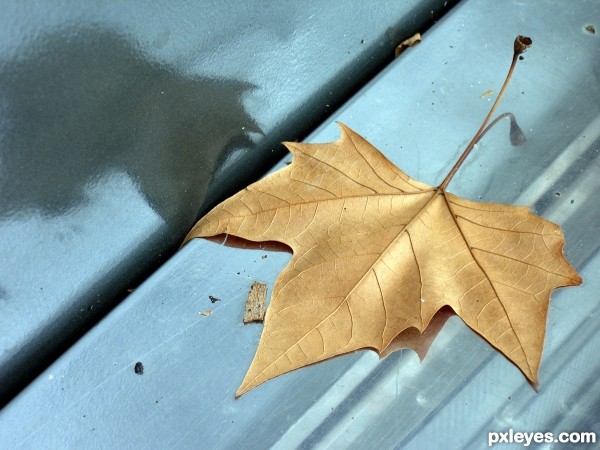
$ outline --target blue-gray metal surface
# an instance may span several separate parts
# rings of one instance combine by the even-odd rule
[[[422,363],[412,351],[398,352],[380,362],[373,352],[359,352],[278,377],[234,401],[233,395],[255,351],[261,326],[242,324],[244,298],[254,279],[271,285],[290,255],[229,248],[200,239],[188,244],[0,412],[0,436],[5,446],[31,448],[97,447],[214,448],[484,448],[490,431],[600,431],[600,335],[599,310],[600,269],[598,203],[595,198],[600,189],[600,37],[585,29],[600,18],[599,2],[479,2],[469,0],[458,5],[424,36],[423,42],[400,57],[307,139],[313,142],[331,141],[339,136],[333,118],[357,130],[410,175],[436,185],[469,140],[490,105],[488,90],[498,91],[512,54],[512,42],[516,34],[531,35],[535,44],[520,63],[501,108],[514,113],[528,140],[522,147],[510,147],[507,124],[497,126],[484,139],[449,187],[452,192],[476,200],[532,205],[535,212],[562,225],[567,239],[566,254],[583,275],[584,286],[556,291],[552,298],[538,394],[531,388],[517,369],[454,317],[446,324]],[[135,361],[144,362],[144,375],[134,374]],[[208,295],[222,299],[213,305]],[[544,448],[568,448],[548,443]],[[210,309],[212,316],[198,314]]]
[[[447,8],[444,0],[398,2],[390,0],[371,5],[356,0],[348,3],[277,1],[228,2],[200,1],[47,2],[2,2],[0,13],[0,265],[0,406],[37,373],[172,254],[200,212],[264,174],[283,155],[279,140],[302,138],[391,59],[394,46]]]

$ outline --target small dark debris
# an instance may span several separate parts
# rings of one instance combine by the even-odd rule
[[[574,202],[574,201],[572,198],[570,202],[572,205]]]
[[[596,31],[594,25],[586,25],[585,28],[586,31],[592,34],[595,34]]]
[[[524,58],[521,54],[519,57],[519,60],[524,60]]]
[[[267,257],[267,255],[263,255],[262,254],[261,259],[266,259]]]
[[[211,302],[212,303],[214,304],[215,303],[219,301],[220,301],[222,300],[212,295],[209,295],[208,297]]]
[[[560,195],[561,197],[561,193],[557,191],[556,193],[555,191],[555,196],[559,197]]]
[[[144,367],[142,363],[142,362],[137,361],[134,367],[135,374],[142,375],[144,372]]]
[[[363,39],[361,39],[361,44],[364,44],[365,42],[365,40]]]

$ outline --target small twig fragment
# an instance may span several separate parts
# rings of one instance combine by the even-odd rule
[[[482,99],[493,94],[494,92],[493,90],[489,89],[485,91],[480,97]]]
[[[395,57],[397,57],[408,48],[416,45],[422,40],[421,38],[421,34],[416,32],[413,36],[405,40],[401,43],[395,48]]]
[[[200,312],[201,315],[204,316],[208,316],[212,315],[212,310],[208,310]]]
[[[266,310],[266,305],[267,285],[258,282],[254,282],[248,295],[245,307],[245,312],[243,320],[244,323],[257,322],[263,322]]]

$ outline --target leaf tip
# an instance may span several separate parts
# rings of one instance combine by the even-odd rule
[[[351,130],[347,125],[342,122],[338,121],[334,122],[337,124],[342,134],[349,134],[349,133]]]
[[[180,249],[192,239],[196,237],[194,232],[196,227],[193,227],[188,233],[180,245]]]
[[[256,386],[249,386],[249,383],[244,380],[235,393],[235,399],[239,398],[255,387]]]

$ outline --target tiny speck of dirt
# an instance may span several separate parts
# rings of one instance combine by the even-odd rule
[[[134,372],[139,375],[142,375],[144,372],[144,367],[142,363],[142,362],[137,361],[134,367]]]
[[[267,255],[263,255],[262,254],[261,259],[266,259],[267,257]]]
[[[520,55],[519,58],[519,60],[524,60],[524,56]]]
[[[572,205],[574,202],[574,201],[572,198],[570,202]]]
[[[594,25],[586,25],[585,28],[585,30],[591,34],[595,34],[596,31]]]
[[[209,299],[213,304],[219,301],[220,301],[222,300],[212,295],[208,295]]]
[[[555,192],[555,196],[557,196],[557,197],[561,196],[561,193],[559,192]]]
[[[361,44],[364,44],[365,42],[365,40],[363,39],[361,39]]]

